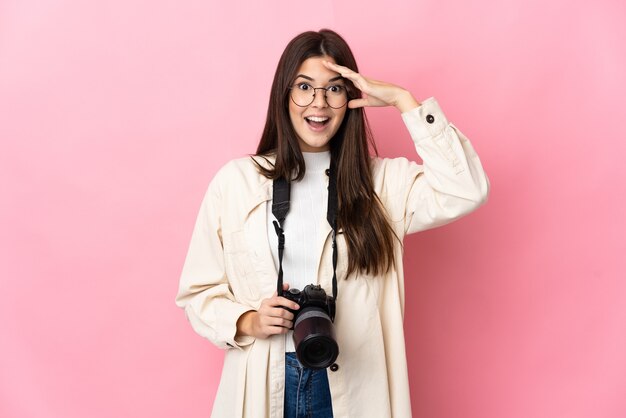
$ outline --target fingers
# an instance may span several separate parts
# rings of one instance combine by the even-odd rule
[[[283,334],[289,331],[293,325],[294,314],[286,309],[299,310],[298,304],[286,298],[278,296],[276,291],[273,296],[262,300],[261,305],[258,310],[258,319],[256,333],[260,338],[266,338],[272,335],[279,334]],[[282,287],[288,291],[289,285],[285,283]]]
[[[293,326],[293,321],[283,318],[274,317],[259,315],[259,324],[257,330],[257,336],[262,338],[266,338],[272,335],[279,334],[284,334],[288,332]]]
[[[292,301],[284,297],[277,295],[277,292],[274,292],[274,295],[270,298],[261,300],[261,306],[265,305],[270,306],[279,306],[294,310],[299,310],[299,305]],[[288,284],[286,284],[287,288],[283,290],[288,290]],[[285,284],[282,286],[285,287]]]
[[[260,314],[268,317],[277,318],[283,318],[291,321],[294,317],[293,313],[281,307],[262,307],[259,311]]]
[[[356,99],[353,99],[348,102],[348,107],[352,109],[362,107],[377,107],[390,105],[388,103],[371,95],[366,95],[368,96]]]
[[[263,301],[267,301],[268,306],[277,307],[282,307],[290,309],[295,310],[299,309],[299,305],[298,305],[294,302],[284,297],[274,295],[271,299],[266,299]]]
[[[283,291],[285,291],[289,290],[290,286],[289,283],[283,283]],[[277,296],[277,292],[275,291],[273,296]]]
[[[289,329],[292,327],[293,323],[291,320],[285,318],[277,317],[266,317],[265,320],[265,324],[269,326],[274,326],[283,327]]]
[[[358,73],[354,72],[354,71],[347,67],[336,64],[326,60],[322,61],[325,66],[331,70],[341,74],[344,77],[353,76]]]
[[[354,99],[349,101],[348,103],[348,107],[352,109],[361,107],[365,107],[369,105],[368,99],[364,98],[360,98],[358,99]]]
[[[348,79],[354,83],[356,87],[363,91],[364,88],[366,87],[367,79],[357,72],[354,71],[347,67],[332,63],[332,62],[324,60],[322,61],[327,68],[338,73],[343,77]]]

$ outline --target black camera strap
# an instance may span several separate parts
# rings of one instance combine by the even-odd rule
[[[290,184],[283,178],[273,180],[273,191],[272,212],[277,221],[272,221],[278,238],[278,249],[279,267],[277,285],[277,294],[282,297],[283,293],[283,271],[282,264],[285,240],[284,230],[283,228],[285,219],[290,207]]]
[[[272,221],[278,238],[278,249],[279,267],[277,285],[277,295],[283,296],[283,273],[282,262],[285,242],[284,227],[284,222],[289,211],[290,207],[290,183],[283,178],[273,180],[273,193],[272,212],[277,221]],[[332,258],[333,270],[332,285],[333,299],[336,300],[338,294],[336,273],[337,259],[336,230],[337,220],[338,202],[336,182],[336,169],[330,169],[326,171],[329,176],[328,197],[327,220],[332,229],[332,245],[333,251]]]
[[[336,300],[338,291],[337,286],[336,270],[337,264],[337,250],[336,239],[337,221],[338,201],[336,175],[336,170],[331,164],[331,168],[327,172],[329,176],[328,195],[327,220],[332,229],[332,246],[333,250],[332,257],[333,274],[332,281],[332,285],[333,299]]]

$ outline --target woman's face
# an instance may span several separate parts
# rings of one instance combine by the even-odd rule
[[[292,125],[297,135],[301,151],[306,152],[321,152],[329,149],[329,142],[340,127],[347,109],[347,104],[338,109],[331,108],[326,101],[324,90],[315,90],[316,94],[312,102],[306,107],[298,106],[290,96],[289,103],[289,112]],[[339,74],[330,70],[323,65],[322,60],[335,62],[333,58],[326,56],[309,58],[302,63],[297,72],[292,89],[325,88],[336,85],[344,87],[344,82]],[[309,85],[304,87],[303,83]]]

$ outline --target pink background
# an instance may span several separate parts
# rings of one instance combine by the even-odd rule
[[[626,416],[626,301],[623,210],[625,133],[626,9],[623,1],[518,0],[375,2],[356,0],[306,2],[274,1],[232,5],[226,2],[118,0],[104,2],[0,0],[0,416],[9,418],[208,417],[221,370],[222,352],[194,334],[174,299],[193,224],[204,190],[215,171],[229,159],[253,152],[262,129],[271,81],[279,55],[290,38],[304,30],[331,27],[343,34],[352,46],[363,74],[405,86],[419,99],[436,96],[450,120],[472,139],[492,182],[490,202],[474,214],[452,225],[406,239],[407,295],[406,329],[414,416],[427,418],[622,418]],[[369,114],[382,156],[416,156],[398,113],[392,109],[370,109]]]

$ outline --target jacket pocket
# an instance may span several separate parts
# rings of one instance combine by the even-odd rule
[[[226,273],[234,295],[236,299],[241,301],[252,302],[258,300],[258,281],[256,276],[256,272],[252,263],[252,253],[251,253],[242,230],[224,233],[223,239],[224,251],[224,260]]]

